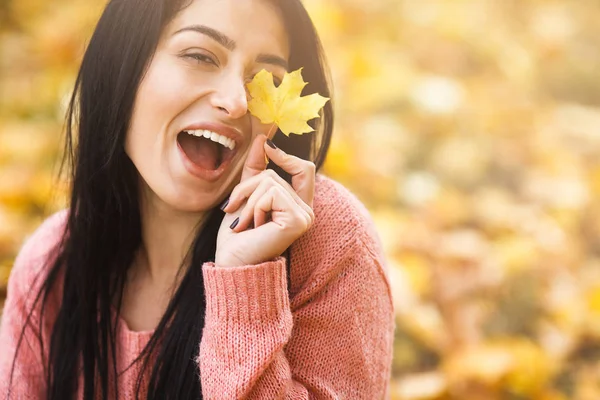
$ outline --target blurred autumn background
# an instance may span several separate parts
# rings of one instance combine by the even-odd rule
[[[414,400],[487,399],[585,400],[600,399],[600,38],[600,3],[596,0],[305,0],[323,39],[334,75],[337,118],[336,133],[324,173],[343,183],[366,204],[378,226],[388,257],[397,318],[393,372],[392,399]],[[104,3],[85,0],[0,0],[0,298],[4,296],[8,274],[22,242],[48,214],[64,206],[64,186],[56,178],[65,108],[81,56]]]

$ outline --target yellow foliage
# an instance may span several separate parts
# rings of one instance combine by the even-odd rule
[[[444,369],[452,385],[460,386],[468,382],[475,382],[488,387],[496,388],[503,387],[520,396],[535,396],[542,393],[553,373],[553,363],[539,347],[530,341],[518,338],[511,338],[507,339],[491,341],[480,345],[458,350],[445,362]]]

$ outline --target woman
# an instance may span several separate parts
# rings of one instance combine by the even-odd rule
[[[261,69],[269,70],[279,82],[285,72],[302,68],[308,91],[330,96],[320,44],[313,25],[299,0],[113,0],[107,5],[85,53],[67,116],[66,154],[73,171],[70,207],[48,218],[21,249],[11,274],[0,334],[0,386],[3,398],[38,398],[275,399],[374,399],[386,396],[394,325],[390,292],[381,247],[371,220],[363,205],[341,185],[319,173],[329,145],[332,128],[332,107],[328,102],[320,119],[313,121],[318,133],[303,136],[263,135],[270,129],[248,112],[246,84]],[[225,136],[228,149],[196,135],[206,131]]]

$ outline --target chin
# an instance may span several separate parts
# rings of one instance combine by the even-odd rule
[[[191,201],[183,196],[179,198],[175,198],[168,202],[164,201],[168,206],[174,210],[181,212],[190,213],[200,213],[208,211],[218,206],[217,199],[211,199]]]
[[[142,196],[151,207],[157,210],[197,213],[209,210],[214,207],[218,206],[219,200],[218,194],[214,191],[204,192],[196,185],[192,185],[188,182],[184,184],[181,179],[179,184],[173,184],[171,180],[169,184],[160,184],[150,185],[144,182],[145,189]]]

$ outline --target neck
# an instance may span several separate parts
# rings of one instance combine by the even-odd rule
[[[197,229],[204,222],[207,212],[193,213],[176,210],[164,203],[153,194],[148,193],[148,190],[143,190],[140,197],[140,207],[142,235],[142,246],[136,258],[136,269],[148,277],[151,281],[162,285],[166,284],[170,286],[175,282],[177,274],[183,264],[190,262],[186,258],[193,242]]]

